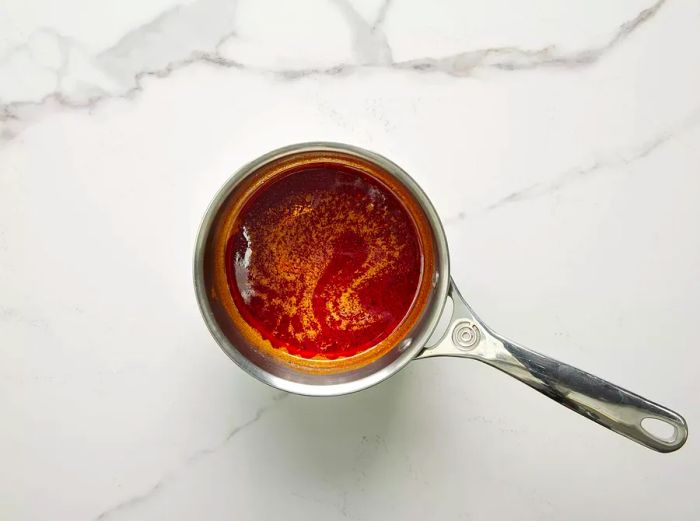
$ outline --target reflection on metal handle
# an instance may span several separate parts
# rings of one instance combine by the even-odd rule
[[[450,293],[454,306],[449,327],[439,342],[423,351],[418,358],[438,356],[456,356],[480,360],[512,376],[574,411],[630,439],[659,452],[670,452],[678,449],[685,443],[688,433],[687,424],[679,414],[595,376],[515,344],[495,334],[479,321],[452,283]],[[673,435],[665,438],[652,434],[641,425],[647,418],[663,422],[673,427]]]

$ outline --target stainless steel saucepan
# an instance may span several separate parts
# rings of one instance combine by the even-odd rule
[[[365,389],[391,376],[415,359],[449,356],[479,360],[506,373],[574,411],[613,431],[656,451],[669,452],[679,449],[686,441],[688,433],[686,421],[677,413],[593,375],[518,345],[495,333],[478,318],[460,294],[450,277],[448,248],[445,233],[437,214],[429,199],[412,178],[398,166],[380,155],[345,144],[319,142],[293,145],[268,153],[245,166],[229,179],[215,197],[206,212],[197,239],[194,262],[194,281],[197,299],[204,319],[210,331],[225,353],[244,370],[261,381],[282,390],[305,395],[320,396],[340,395]],[[406,188],[423,209],[432,229],[436,254],[434,273],[423,276],[431,276],[434,283],[431,297],[427,302],[421,318],[390,351],[368,365],[333,374],[316,374],[301,370],[281,360],[261,354],[234,325],[223,308],[218,305],[211,288],[212,271],[220,268],[211,246],[212,227],[227,201],[243,181],[262,167],[282,158],[307,152],[328,152],[345,154],[367,161],[388,172]],[[453,304],[447,327],[437,340],[428,345],[450,298]],[[673,433],[667,437],[652,433],[645,424],[655,421],[665,423]]]

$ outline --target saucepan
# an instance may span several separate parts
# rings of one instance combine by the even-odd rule
[[[593,375],[516,344],[491,330],[474,312],[461,295],[450,276],[448,247],[445,233],[436,211],[425,193],[403,169],[381,155],[356,147],[338,143],[315,142],[292,145],[271,152],[247,164],[228,180],[214,198],[204,216],[196,243],[194,261],[194,281],[196,296],[204,321],[219,346],[242,369],[260,381],[287,392],[313,396],[332,396],[360,391],[378,383],[395,374],[413,360],[445,356],[478,360],[504,372],[581,415],[648,448],[661,452],[669,452],[679,449],[687,439],[688,429],[683,417],[669,409]],[[224,262],[215,246],[214,236],[220,231],[222,217],[257,173],[271,165],[299,157],[320,161],[353,160],[381,171],[405,191],[421,211],[429,227],[435,259],[430,273],[423,273],[431,282],[430,295],[421,302],[420,317],[379,358],[333,371],[310,370],[264,352],[252,344],[222,303],[222,296],[215,286],[216,274]],[[651,426],[662,421],[669,434],[662,433]]]

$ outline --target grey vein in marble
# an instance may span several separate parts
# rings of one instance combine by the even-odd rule
[[[374,23],[369,23],[359,14],[348,0],[332,0],[343,15],[351,28],[354,36],[353,47],[356,60],[356,66],[389,66],[394,63],[390,46],[384,33],[381,28],[387,13],[390,2],[386,1],[382,6],[378,16]],[[319,73],[323,69],[313,69]]]
[[[132,496],[98,514],[93,521],[101,521],[114,518],[123,513],[150,501],[156,497],[166,488],[169,483],[175,479],[184,471],[192,465],[227,446],[236,436],[253,425],[261,419],[277,404],[291,395],[287,393],[279,393],[273,397],[272,402],[260,408],[250,420],[233,428],[220,442],[213,446],[199,449],[184,459],[180,467],[166,473],[152,486],[145,491]]]
[[[383,25],[392,2],[392,0],[385,0],[380,7],[377,16],[372,25],[371,28],[372,31],[375,32],[380,29]]]
[[[313,76],[347,74],[362,68],[373,68],[443,74],[456,77],[467,76],[480,69],[511,71],[553,67],[575,69],[591,65],[628,38],[632,33],[655,15],[667,0],[659,0],[621,25],[608,41],[599,46],[567,53],[561,52],[554,46],[531,50],[514,47],[500,47],[471,50],[445,57],[427,57],[396,62],[382,28],[390,7],[388,0],[381,7],[374,22],[365,20],[347,0],[331,0],[345,18],[354,35],[354,62],[315,68],[268,68],[240,62],[222,52],[222,45],[235,36],[235,14],[238,3],[227,0],[197,0],[190,4],[170,8],[149,22],[129,32],[114,45],[93,57],[77,42],[54,32],[53,36],[61,54],[61,64],[55,70],[57,88],[36,99],[22,99],[0,103],[0,120],[5,126],[0,135],[3,140],[11,139],[24,125],[48,112],[65,109],[92,109],[108,99],[131,99],[144,88],[144,80],[149,77],[164,78],[181,69],[197,63],[261,74],[270,74],[286,81]],[[206,32],[192,31],[199,23],[209,28]],[[22,52],[22,46],[18,46],[13,52]]]
[[[700,125],[700,106],[693,110],[680,122],[668,129],[634,147],[623,150],[604,154],[585,165],[570,169],[560,173],[549,180],[533,183],[512,192],[485,206],[468,213],[463,211],[444,219],[445,226],[451,226],[468,218],[501,208],[510,205],[554,194],[580,181],[605,169],[614,169],[628,166],[638,161],[648,157],[678,136]]]
[[[18,309],[18,308],[0,305],[0,324],[5,323],[13,323],[23,325],[30,328],[48,331],[49,329],[49,325],[48,321],[42,318],[37,318],[27,314]]]
[[[692,111],[678,124],[632,149],[621,152],[616,152],[605,154],[586,165],[568,170],[556,176],[551,180],[534,183],[514,191],[485,207],[484,211],[490,211],[511,204],[553,194],[590,175],[603,169],[618,168],[626,166],[647,157],[683,132],[691,129],[700,124],[700,106]],[[465,217],[463,213],[447,221],[461,220]]]
[[[538,68],[578,68],[591,65],[600,60],[606,53],[619,45],[631,35],[635,30],[654,16],[667,0],[658,0],[655,4],[642,11],[633,18],[620,25],[612,38],[600,46],[566,53],[558,51],[555,45],[539,49],[522,49],[514,47],[498,47],[469,51],[441,58],[425,58],[395,63],[393,67],[423,71],[438,71],[454,76],[466,76],[479,68],[491,68],[509,71],[524,70]]]

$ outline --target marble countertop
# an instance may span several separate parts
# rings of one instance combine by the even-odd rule
[[[0,284],[0,518],[8,520],[170,520],[218,519],[357,520],[413,519],[589,521],[599,519],[695,521],[700,517],[698,494],[700,447],[692,432],[700,423],[697,334],[700,290],[700,3],[691,0],[555,1],[265,0],[145,0],[130,3],[87,0],[4,0],[0,6]],[[657,454],[601,428],[480,363],[451,359],[417,361],[385,383],[355,395],[325,399],[285,395],[248,377],[219,350],[200,317],[190,279],[193,246],[200,219],[215,190],[243,163],[281,145],[308,140],[342,141],[375,150],[396,161],[422,185],[442,217],[449,238],[454,279],[471,305],[492,328],[530,347],[599,375],[685,414],[692,434],[684,449],[670,455]]]

